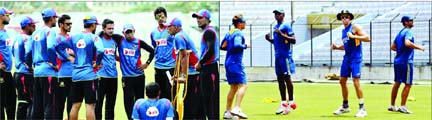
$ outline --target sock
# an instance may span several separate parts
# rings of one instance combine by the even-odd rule
[[[349,107],[348,102],[348,100],[343,100],[343,108],[348,108]]]
[[[359,100],[359,109],[364,109],[364,99],[362,98],[360,99]]]
[[[294,100],[293,102],[292,100],[287,103],[289,104],[294,104]]]

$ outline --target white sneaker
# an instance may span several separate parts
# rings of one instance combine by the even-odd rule
[[[398,111],[402,113],[408,114],[412,114],[413,113],[406,108],[404,107],[398,107],[400,108],[396,111]]]
[[[350,111],[350,109],[348,108],[343,108],[341,105],[341,107],[337,109],[337,110],[332,113],[335,115],[340,115],[344,113],[349,113]]]
[[[243,113],[240,108],[235,108],[231,110],[231,114],[237,116],[242,119],[247,119],[248,118],[246,114]]]
[[[288,102],[284,101],[282,101],[279,108],[278,109],[275,113],[277,114],[277,115],[282,113],[287,114],[288,106]]]
[[[355,116],[356,117],[361,117],[362,118],[366,116],[367,115],[367,111],[366,113],[365,109],[359,109],[359,110]]]
[[[395,106],[390,106],[390,108],[389,106],[387,110],[389,111],[396,112],[397,112],[397,110]]]
[[[228,111],[225,111],[224,114],[223,119],[232,119],[233,118],[232,114]]]

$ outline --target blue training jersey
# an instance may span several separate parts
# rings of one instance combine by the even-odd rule
[[[93,69],[93,63],[95,56],[96,58],[96,64],[100,64],[103,54],[103,46],[99,37],[94,34],[89,32],[84,31],[82,32],[77,34],[73,36],[70,44],[75,54],[75,59],[73,67],[74,67],[72,74],[72,81],[76,82],[77,81],[89,81],[94,80],[97,78],[96,74]]]
[[[25,48],[26,44],[28,47],[29,43],[30,36],[24,33],[22,33],[16,37],[14,41],[12,52],[14,57],[15,65],[15,72],[18,73],[30,74],[31,73],[27,67],[32,67],[30,66],[26,66],[25,59]]]
[[[181,31],[177,33],[174,37],[175,44],[175,48],[177,51],[184,50],[189,50],[193,51],[191,52],[189,57],[189,61],[188,65],[189,65],[188,71],[188,75],[195,75],[200,73],[195,69],[195,64],[198,63],[198,53],[195,47],[194,43],[186,33],[182,30]],[[179,54],[178,52],[177,54]]]
[[[151,120],[164,120],[168,117],[174,118],[174,110],[172,105],[168,99],[164,98],[161,99],[152,100],[148,99],[138,99],[135,104],[133,108],[132,118],[134,119]]]
[[[214,33],[215,37],[214,46],[214,50],[212,54],[211,58],[205,61],[204,60],[204,65],[206,65],[218,62],[219,60],[219,48],[220,48],[219,44],[219,40],[217,36],[218,36],[216,32],[213,27],[209,26],[203,30],[203,33],[201,39],[201,47],[200,51],[201,51],[200,55],[200,60],[202,60],[204,58],[205,54],[206,53],[208,48],[207,43],[208,40],[206,40],[204,35],[207,31],[208,32]]]
[[[72,77],[72,73],[71,70],[73,70],[73,65],[65,56],[59,55],[58,56],[58,62],[59,68],[58,77],[61,78],[68,77]],[[69,44],[67,46],[67,48],[65,48],[65,51],[73,52],[73,50],[69,47],[71,46],[70,43],[71,38],[69,34],[64,35],[60,33],[58,33],[56,37],[57,42],[60,44],[62,43],[60,42],[65,42],[65,44]]]
[[[413,63],[414,55],[414,49],[405,46],[405,40],[410,40],[413,44],[414,42],[414,38],[412,30],[407,28],[403,28],[398,34],[393,42],[396,46],[397,50],[396,51],[396,55],[394,60],[394,64],[402,64]]]
[[[11,72],[12,68],[12,54],[11,50],[12,44],[13,44],[11,39],[9,37],[5,29],[1,30],[0,31],[0,52],[3,56],[3,61],[1,62],[4,62],[6,66],[6,70],[7,72]]]
[[[142,64],[141,59],[141,50],[140,46],[141,40],[136,38],[133,38],[133,40],[129,41],[124,37],[123,38],[120,42],[119,48],[120,66],[122,73],[123,77],[134,77],[139,76],[144,74],[144,71],[138,69],[137,67]]]
[[[353,26],[354,25],[350,24],[342,30],[342,40],[344,44],[344,48],[345,52],[344,59],[352,59],[350,60],[357,59],[362,59],[362,43],[358,40],[353,39],[348,37],[347,33],[350,32],[354,35],[353,30]]]
[[[167,28],[161,29],[158,27],[154,29],[150,35],[151,41],[152,41],[152,45],[155,49],[155,62],[154,67],[160,69],[167,69],[174,68],[175,66],[175,58],[174,39],[168,39],[169,35]]]
[[[273,41],[275,53],[275,57],[280,58],[291,58],[292,56],[292,47],[291,43],[288,43],[283,37],[278,35],[278,34],[274,31],[278,29],[279,30],[283,33],[289,35],[287,36],[291,36],[295,34],[294,33],[289,23],[282,23],[280,24],[276,24],[273,28]]]
[[[104,54],[101,62],[102,66],[97,72],[98,77],[111,78],[117,78],[116,60],[116,56],[117,44],[111,37],[109,38],[104,36],[100,38],[103,44],[104,50],[103,54]]]
[[[30,48],[25,48],[26,54],[26,61],[30,61],[27,59],[32,58],[33,58],[34,73],[34,77],[44,77],[53,76],[57,77],[57,70],[55,70],[52,66],[57,66],[56,57],[57,59],[57,52],[61,55],[66,56],[68,56],[65,51],[56,51],[58,50],[58,43],[55,38],[56,38],[56,34],[55,31],[47,26],[43,26],[43,27],[37,30],[32,34],[30,42],[31,46],[28,47]],[[32,55],[32,57],[27,56]],[[53,64],[51,66],[49,63]]]
[[[227,66],[235,64],[240,64],[243,66],[244,66],[242,60],[244,51],[247,47],[245,43],[245,39],[242,32],[238,29],[231,29],[225,36],[223,40],[226,42],[227,46],[227,51],[226,55],[225,66]]]

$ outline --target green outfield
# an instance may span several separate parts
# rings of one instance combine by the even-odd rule
[[[303,120],[352,119],[357,119],[353,116],[356,114],[358,107],[358,101],[356,97],[353,84],[349,84],[349,104],[352,112],[337,116],[331,114],[341,105],[342,101],[341,91],[338,84],[312,83],[294,83],[294,96],[297,105],[297,109],[287,115],[275,115],[275,111],[279,107],[280,101],[278,87],[277,83],[261,82],[257,83],[249,83],[246,93],[241,106],[244,113],[248,115],[249,119],[256,120],[271,120],[276,119],[280,120],[293,119]],[[365,107],[368,114],[365,119],[377,119],[381,120],[385,119],[404,120],[423,120],[432,118],[431,113],[431,85],[414,85],[411,89],[410,96],[415,97],[416,101],[408,101],[407,106],[414,114],[403,114],[396,112],[391,112],[387,111],[390,101],[391,85],[382,85],[362,84],[362,88],[364,93]],[[223,112],[225,111],[226,101],[226,96],[230,86],[225,82],[221,82],[220,94],[221,98],[220,102],[221,110],[221,118],[223,118]],[[262,100],[266,98],[273,98],[279,101],[272,103],[266,103]],[[402,89],[400,87],[396,106],[400,106],[400,95]]]

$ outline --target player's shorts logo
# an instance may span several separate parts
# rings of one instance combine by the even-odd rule
[[[78,40],[78,42],[76,43],[76,47],[79,48],[85,48],[86,46],[84,39],[82,39]]]
[[[128,56],[135,56],[135,50],[133,49],[129,49],[125,48],[124,50],[123,48],[123,53]]]
[[[146,112],[146,115],[150,117],[154,117],[159,115],[159,112],[157,108],[153,106],[151,107],[149,107]]]

